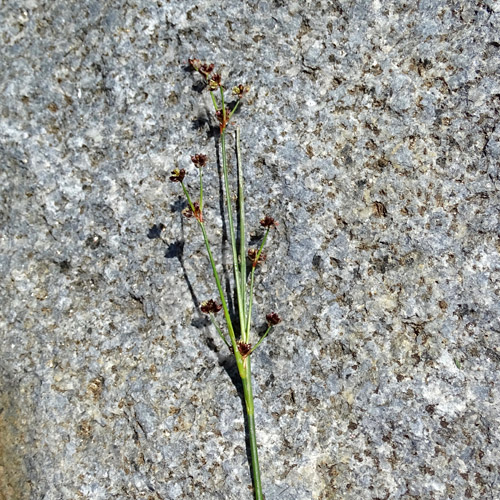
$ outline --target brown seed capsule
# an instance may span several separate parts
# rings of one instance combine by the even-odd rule
[[[208,161],[208,157],[206,155],[202,154],[198,154],[191,156],[191,160],[195,166],[199,168],[204,167]]]
[[[210,78],[208,82],[209,89],[213,91],[218,89],[218,88],[222,86],[221,83],[221,75],[217,73],[214,73]]]
[[[190,207],[186,207],[186,208],[182,210],[182,215],[183,215],[187,218],[192,218],[194,214]]]
[[[274,326],[280,323],[281,321],[281,319],[277,313],[273,312],[266,315],[266,319],[269,325],[270,326]]]
[[[201,311],[206,314],[210,314],[211,313],[216,314],[222,309],[222,305],[217,303],[212,299],[203,302],[200,307]]]
[[[260,222],[260,224],[261,226],[269,229],[273,227],[277,227],[278,223],[271,217],[266,215]]]
[[[233,87],[232,91],[233,95],[235,95],[239,98],[237,99],[242,99],[246,93],[250,90],[250,87],[245,85],[240,84],[237,86]]]
[[[249,259],[252,263],[253,267],[255,267],[259,264],[263,263],[266,259],[266,255],[262,253],[258,257],[258,250],[256,249],[249,249],[248,252],[248,257]]]
[[[186,172],[184,169],[176,169],[171,172],[172,174],[169,179],[173,182],[183,182]]]
[[[198,70],[201,74],[208,78],[209,74],[213,71],[214,67],[214,65],[213,63],[209,64],[205,63],[206,64],[201,64],[201,65]]]
[[[194,58],[190,58],[189,60],[188,58],[188,63],[195,71],[199,71],[202,65],[201,61],[198,59]]]
[[[182,213],[186,218],[190,218],[195,217],[199,222],[203,222],[203,214],[198,202],[194,202],[193,204],[194,212],[190,207],[186,207],[182,212]]]
[[[237,345],[238,346],[238,350],[242,357],[245,358],[249,355],[252,348],[252,345],[248,343],[249,344],[240,341]]]
[[[221,110],[217,110],[215,113],[215,115],[218,121],[221,123],[223,122],[223,111]]]

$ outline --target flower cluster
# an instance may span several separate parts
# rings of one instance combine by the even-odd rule
[[[203,63],[198,59],[192,58],[187,61],[191,67],[205,78],[208,85],[209,90],[214,91],[222,87],[221,79],[221,75],[218,73],[212,73],[214,69],[214,63]]]
[[[262,264],[266,259],[267,258],[265,254],[261,253],[259,257],[257,249],[249,249],[248,252],[248,257],[251,262],[253,267],[255,268],[258,264]]]
[[[214,112],[216,113],[215,114],[216,118],[221,125],[223,124],[224,120],[224,115],[222,110],[218,110]]]
[[[206,78],[208,78],[210,74],[213,70],[214,69],[214,65],[213,63],[209,64],[205,63],[203,63],[198,59],[192,58],[188,60],[189,65],[196,71],[203,75]]]
[[[203,216],[202,211],[198,202],[194,202],[193,205],[193,209],[190,207],[186,207],[182,212],[183,215],[187,218],[192,218],[192,217],[196,218],[199,222],[203,222]]]
[[[239,84],[238,86],[233,87],[232,91],[233,95],[237,95],[238,99],[242,99],[247,92],[251,89],[248,85]]]
[[[221,75],[217,73],[215,73],[208,78],[207,78],[209,90],[214,91],[218,89],[220,87],[222,87],[221,80]]]
[[[222,83],[221,73],[214,73],[214,64],[203,63],[198,59],[192,58],[187,60],[191,68],[203,76],[208,89],[211,93],[215,108],[215,114],[220,126],[221,133],[224,131],[241,100],[248,93],[251,88],[247,85],[240,84],[232,87],[232,94],[237,97],[236,103],[230,106],[224,103],[224,92],[225,88]],[[221,107],[219,108],[215,101],[214,92],[220,90],[222,103]]]
[[[266,215],[260,222],[260,225],[265,228],[270,229],[273,227],[277,227],[278,223],[271,217]]]
[[[251,352],[253,346],[249,343],[245,343],[241,341],[237,343],[238,350],[244,360]]]
[[[170,181],[174,182],[178,182],[182,183],[186,174],[186,173],[185,169],[175,169],[170,173],[172,174],[170,177]]]
[[[214,313],[212,314],[217,314],[222,308],[222,304],[218,304],[212,299],[205,301],[201,304],[200,308],[203,313],[207,314]]]
[[[269,326],[274,326],[280,323],[281,322],[281,318],[280,317],[277,313],[273,312],[266,315],[266,319],[268,323]]]
[[[204,167],[208,161],[208,157],[206,155],[202,154],[196,154],[192,156],[191,155],[191,160],[194,165],[199,168]]]

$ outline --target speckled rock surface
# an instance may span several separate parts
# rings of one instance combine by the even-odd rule
[[[182,220],[178,185],[167,182],[172,167],[192,169],[188,155],[202,151],[212,158],[206,174],[207,219],[218,263],[230,258],[221,227],[215,141],[208,122],[209,98],[184,66],[189,56],[216,62],[228,84],[249,83],[253,90],[238,116],[247,176],[248,223],[254,229],[264,211],[281,221],[258,281],[255,318],[258,328],[268,311],[277,310],[285,320],[254,358],[256,407],[264,490],[267,500],[400,499],[500,499],[499,300],[500,232],[500,5],[493,0],[419,1],[243,1],[223,7],[216,1],[37,1],[2,2],[0,32],[1,150],[0,499],[251,499],[241,406],[220,340],[198,310],[199,301],[215,295],[201,238],[193,221]]]

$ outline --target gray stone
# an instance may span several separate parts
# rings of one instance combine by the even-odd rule
[[[25,1],[0,6],[1,176],[0,483],[0,499],[240,499],[252,497],[241,401],[233,382],[229,353],[197,307],[201,301],[216,295],[202,240],[194,221],[183,220],[180,188],[167,180],[173,167],[187,168],[189,188],[195,193],[196,179],[189,155],[204,152],[211,158],[205,174],[206,219],[218,264],[226,276],[231,255],[224,234],[210,98],[185,66],[189,56],[216,63],[228,85],[249,83],[252,91],[234,121],[241,127],[250,237],[259,237],[258,220],[265,213],[280,221],[269,242],[267,263],[258,271],[254,315],[256,333],[270,311],[277,310],[284,319],[253,357],[255,400],[264,492],[268,500],[500,498],[499,303],[500,9],[496,1],[259,1],[222,3],[213,1],[48,2]],[[233,137],[228,144],[234,174]]]

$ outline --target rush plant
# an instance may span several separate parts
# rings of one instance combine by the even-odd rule
[[[271,312],[266,315],[267,329],[259,339],[252,338],[252,310],[256,267],[266,259],[263,250],[270,232],[277,227],[277,222],[267,214],[259,222],[264,231],[258,248],[247,248],[246,236],[244,185],[244,173],[241,156],[239,127],[235,129],[235,142],[237,165],[237,211],[233,205],[233,194],[230,188],[226,143],[227,130],[233,116],[245,95],[249,91],[249,87],[241,84],[232,88],[232,94],[236,100],[228,104],[226,92],[219,73],[214,73],[214,64],[206,64],[197,59],[189,59],[189,66],[201,76],[210,94],[220,135],[220,153],[226,210],[232,254],[232,262],[237,309],[233,317],[228,305],[213,255],[205,224],[204,209],[203,170],[210,163],[206,154],[194,154],[190,160],[199,171],[197,197],[193,197],[185,181],[186,169],[176,169],[171,172],[170,181],[180,184],[187,201],[187,207],[182,211],[185,217],[196,220],[201,230],[218,294],[218,300],[210,299],[201,304],[201,311],[209,316],[219,336],[234,356],[235,361],[242,384],[246,409],[246,418],[251,458],[251,467],[255,500],[263,500],[257,444],[251,369],[251,356],[271,331],[281,320],[277,312]],[[220,311],[224,313],[225,329],[217,323],[216,316]],[[235,226],[233,211],[239,216],[238,227]]]

